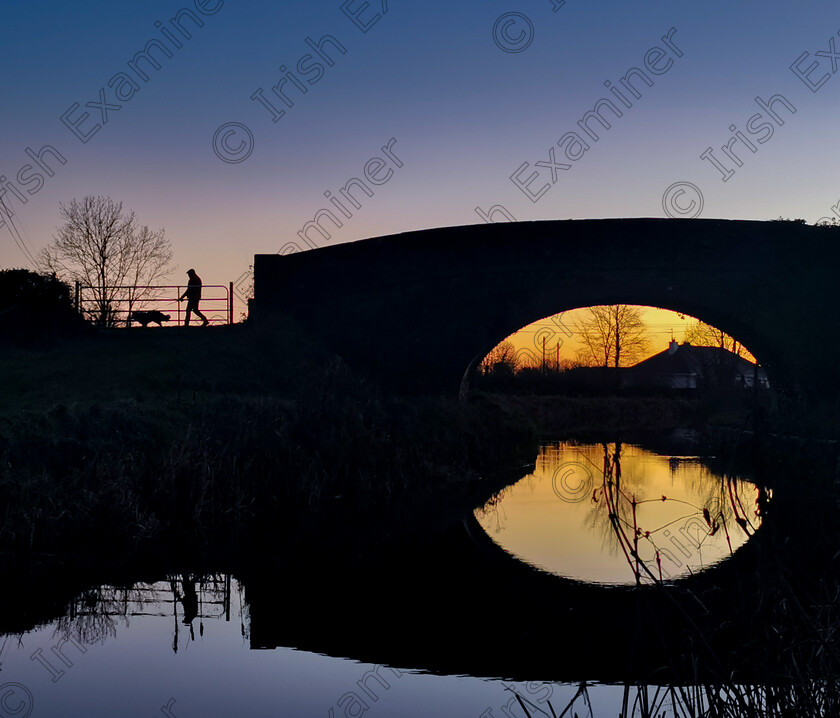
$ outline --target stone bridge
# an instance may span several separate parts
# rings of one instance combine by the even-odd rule
[[[255,292],[251,315],[261,325],[283,316],[294,318],[355,367],[395,389],[456,393],[472,367],[497,343],[526,324],[565,310],[596,305],[622,303],[654,306],[691,314],[740,339],[767,369],[771,382],[789,396],[821,403],[835,403],[840,395],[840,372],[835,370],[840,343],[837,316],[840,286],[836,276],[840,260],[840,230],[785,221],[610,219],[500,223],[429,229],[341,244],[288,255],[256,255],[254,269]]]

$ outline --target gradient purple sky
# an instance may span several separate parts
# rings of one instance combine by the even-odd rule
[[[59,221],[58,204],[88,194],[107,194],[135,210],[143,223],[164,228],[175,249],[176,281],[193,265],[208,284],[228,283],[246,272],[254,254],[279,251],[328,201],[323,192],[336,192],[390,141],[402,165],[321,245],[429,227],[481,223],[475,209],[501,205],[517,220],[611,217],[664,216],[663,193],[673,182],[693,182],[704,194],[703,217],[759,219],[800,216],[810,222],[831,214],[840,197],[836,124],[840,84],[830,42],[840,45],[840,8],[826,0],[802,4],[786,2],[625,3],[614,0],[592,3],[547,0],[409,3],[401,0],[350,1],[344,9],[372,25],[363,33],[341,9],[342,1],[197,0],[204,14],[186,0],[149,0],[144,3],[11,1],[4,6],[0,64],[5,69],[0,120],[0,174],[13,180],[29,161],[24,149],[53,145],[68,160],[42,185],[23,203],[8,189],[3,196],[32,255],[48,243]],[[567,131],[580,130],[576,123],[631,67],[644,67],[645,54],[673,27],[672,41],[682,53],[632,104],[535,203],[509,177],[525,162],[542,173],[531,190],[550,182],[549,170],[534,167]],[[151,39],[183,8],[189,8],[204,27],[182,23],[193,36],[155,71],[85,144],[59,119],[76,102],[90,114],[88,130],[101,112],[84,104],[98,100],[100,87],[114,100],[107,82]],[[280,64],[293,68],[307,51],[306,37],[317,40],[330,33],[347,49],[305,93],[286,87],[294,104],[278,122],[251,95],[259,88],[284,107],[271,88],[281,79]],[[721,147],[759,111],[754,97],[768,99],[779,92],[796,108],[796,115],[775,104],[783,123],[753,152],[735,144],[743,164],[728,181],[699,155],[710,146],[725,161]],[[254,136],[253,154],[241,163],[223,163],[212,150],[214,131],[229,121],[245,124]],[[521,52],[504,52],[494,42],[494,22],[509,11],[528,16],[534,30],[531,44]],[[32,266],[7,227],[0,227],[0,267]],[[816,92],[789,68],[806,51],[801,70],[816,62],[809,81],[826,80]],[[524,26],[511,25],[503,42],[514,42]]]

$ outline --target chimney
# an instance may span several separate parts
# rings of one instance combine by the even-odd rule
[[[668,353],[670,355],[672,355],[676,353],[679,347],[678,343],[672,339],[669,344]]]

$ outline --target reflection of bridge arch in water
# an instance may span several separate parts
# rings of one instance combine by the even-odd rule
[[[290,646],[371,662],[375,653],[381,663],[352,670],[350,681],[344,671],[333,695],[342,695],[336,704],[346,706],[350,695],[372,704],[398,685],[390,704],[396,699],[415,706],[419,693],[406,683],[429,690],[429,675],[411,675],[405,668],[429,668],[436,672],[489,676],[488,667],[513,680],[528,681],[521,686],[509,685],[533,710],[532,715],[547,715],[549,699],[554,715],[593,715],[597,718],[617,715],[619,703],[624,718],[649,718],[654,715],[706,716],[715,715],[829,715],[813,709],[813,704],[830,705],[837,699],[831,682],[815,678],[790,684],[767,678],[744,682],[736,678],[708,680],[695,673],[688,682],[654,670],[641,684],[633,676],[650,667],[631,666],[630,674],[611,686],[592,685],[597,680],[609,681],[610,671],[632,656],[619,644],[625,635],[612,634],[612,642],[594,648],[603,650],[598,660],[606,665],[606,672],[588,674],[583,682],[575,680],[575,672],[560,673],[576,665],[578,672],[592,671],[583,645],[570,642],[575,636],[566,633],[564,642],[552,640],[557,636],[542,628],[547,621],[557,627],[575,621],[563,615],[567,606],[555,605],[552,615],[500,616],[500,625],[484,625],[484,634],[514,638],[510,643],[479,647],[495,662],[469,663],[459,652],[477,626],[467,615],[464,630],[450,637],[449,643],[433,645],[443,634],[430,635],[427,645],[416,645],[393,620],[397,614],[385,615],[377,602],[367,604],[368,612],[339,616],[369,634],[396,634],[396,650],[360,644],[350,652],[332,630],[313,635],[305,646],[282,628],[309,622],[310,615],[289,614],[280,598],[288,589],[286,577],[275,576],[272,604],[259,581],[247,580],[245,588],[233,581],[233,613],[240,616],[243,638],[250,634],[250,621],[243,597],[245,589],[254,593],[251,606],[259,638],[251,638],[251,647]],[[71,603],[70,611],[80,611],[76,618],[58,620],[51,641],[56,641],[55,651],[36,651],[32,659],[21,658],[27,664],[37,661],[34,672],[47,679],[44,669],[55,671],[58,679],[87,653],[85,646],[119,637],[76,633],[92,612],[100,616],[127,620],[132,616],[157,616],[170,625],[173,613],[179,617],[177,587],[183,588],[183,576],[159,582],[136,584],[130,588],[102,587],[86,592]],[[229,620],[231,591],[229,576],[189,577],[208,609],[204,614],[209,622]],[[207,673],[183,669],[190,661],[165,666],[173,674],[187,679],[180,687],[187,697],[196,686],[206,687]],[[227,647],[241,648],[238,627],[230,631],[217,624],[207,630],[215,638],[227,636]],[[266,694],[273,689],[288,690],[289,683],[278,683],[277,663],[271,664],[274,669],[266,673]],[[529,633],[537,635],[530,648],[542,642],[542,650],[527,652],[506,650],[511,644],[520,649],[529,647],[520,637]],[[498,691],[499,703],[520,716],[514,694]],[[265,631],[265,610],[280,616],[270,631]],[[219,644],[193,647],[205,655],[218,655]],[[589,633],[590,641],[609,639],[608,632]],[[401,617],[409,624],[415,617],[404,604]],[[474,597],[464,595],[468,615],[474,609]],[[125,665],[138,665],[131,660],[133,648],[129,645]],[[0,656],[9,638],[0,636]],[[135,682],[145,681],[145,676],[134,671]],[[145,655],[153,659],[160,657],[154,649]],[[601,657],[610,653],[618,654],[618,660]],[[315,682],[308,688],[318,691],[322,684]],[[476,703],[475,716],[486,704]],[[605,692],[618,700],[604,701]],[[448,657],[450,646],[454,649],[454,661]],[[614,629],[607,614],[607,629]],[[165,632],[154,635],[164,641]],[[243,694],[240,706],[248,704]],[[441,661],[434,664],[435,651]],[[234,652],[236,662],[243,658]]]
[[[388,384],[423,389],[456,391],[467,367],[475,364],[500,340],[529,323],[574,308],[617,303],[661,307],[698,317],[744,342],[768,371],[772,385],[790,394],[803,393],[815,402],[835,399],[840,379],[830,368],[840,346],[840,336],[824,330],[833,323],[840,292],[834,277],[840,258],[836,231],[792,222],[632,219],[519,222],[433,229],[366,240],[288,255],[256,255],[253,318],[260,323],[279,316],[292,316],[328,346]]]
[[[700,575],[669,586],[619,587],[604,588],[547,574],[514,559],[488,537],[474,517],[418,544],[377,543],[359,562],[345,559],[356,550],[318,555],[309,561],[283,554],[282,545],[258,543],[237,546],[238,559],[227,561],[235,572],[235,603],[246,607],[235,619],[252,648],[289,647],[367,662],[448,674],[503,676],[518,680],[689,682],[705,681],[710,668],[720,669],[718,658],[703,642],[711,643],[721,660],[732,660],[741,682],[763,681],[765,666],[754,661],[738,661],[744,644],[740,637],[718,632],[721,623],[732,625],[745,605],[752,611],[751,597],[762,592],[756,566],[791,536],[802,556],[812,547],[812,536],[789,534],[789,521],[766,521],[760,532],[734,556]],[[26,613],[36,624],[60,615],[69,601],[76,618],[63,624],[76,638],[104,636],[96,622],[138,612],[168,616],[177,632],[184,631],[183,576],[170,576],[167,580],[72,597],[59,595],[63,582],[49,575],[50,590],[37,592],[45,610]],[[199,598],[199,615],[214,616],[221,622],[230,611],[231,576],[188,576]],[[38,605],[32,596],[20,596],[26,606]],[[146,565],[141,573],[148,577],[153,568]]]
[[[533,473],[496,494],[476,515],[483,527],[503,548],[524,561],[555,574],[610,585],[659,583],[677,579],[708,568],[738,550],[759,528],[768,493],[757,485],[717,469],[699,457],[667,458],[632,443],[614,442],[586,443],[567,441],[541,445]]]

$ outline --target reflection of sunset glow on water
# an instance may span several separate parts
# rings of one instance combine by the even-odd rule
[[[742,546],[760,525],[759,507],[762,491],[752,483],[736,478],[716,475],[695,457],[661,456],[631,444],[576,444],[565,442],[541,446],[534,473],[507,488],[476,513],[477,520],[498,545],[521,560],[555,574],[586,581],[614,584],[627,584],[644,583],[680,578],[715,564]]]

